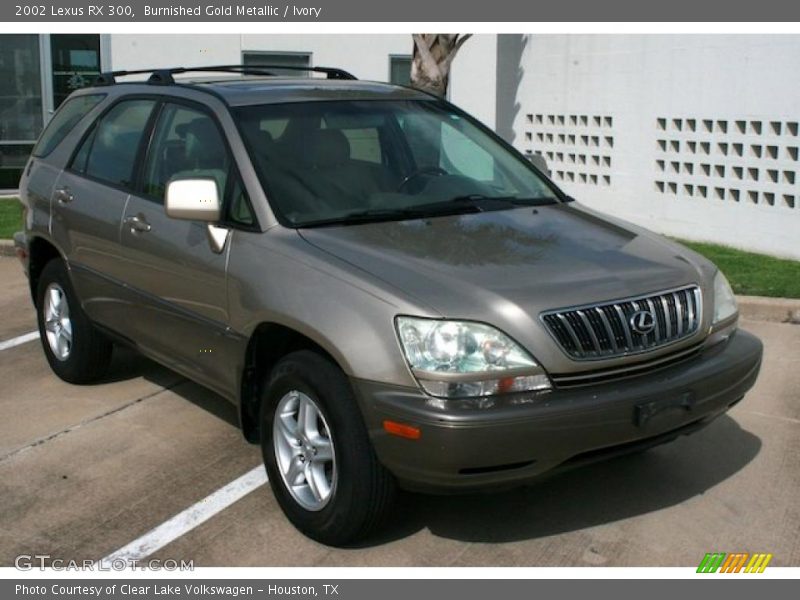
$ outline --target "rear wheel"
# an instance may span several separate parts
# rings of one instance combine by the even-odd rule
[[[64,381],[77,384],[95,381],[104,375],[109,365],[113,346],[93,325],[83,311],[73,289],[66,269],[62,260],[56,259],[49,262],[42,271],[37,285],[37,310],[38,326],[43,348],[50,367]]]
[[[288,355],[276,365],[264,389],[261,406],[262,452],[272,489],[280,506],[291,522],[308,537],[329,545],[345,545],[365,538],[381,524],[390,507],[395,494],[394,479],[377,460],[347,378],[338,367],[322,356],[309,351],[300,351]]]

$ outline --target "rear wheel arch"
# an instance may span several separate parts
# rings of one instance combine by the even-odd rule
[[[45,238],[39,236],[35,236],[28,242],[28,272],[30,289],[33,302],[36,306],[38,284],[41,274],[48,263],[55,259],[60,259],[66,261],[61,253],[54,244]]]
[[[342,362],[318,342],[306,335],[290,327],[276,323],[266,322],[256,327],[247,345],[240,392],[239,415],[240,423],[245,439],[252,443],[259,443],[261,438],[259,428],[259,414],[261,394],[261,387],[265,378],[282,358],[291,353],[302,350],[311,351],[327,359],[344,371]]]

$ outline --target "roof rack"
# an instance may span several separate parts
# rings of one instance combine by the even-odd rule
[[[168,85],[176,83],[173,75],[192,72],[215,72],[236,73],[244,75],[275,76],[274,70],[284,70],[313,72],[326,74],[326,79],[357,80],[355,76],[343,69],[324,67],[308,67],[262,64],[252,64],[248,65],[222,65],[199,67],[182,67],[133,70],[125,70],[101,73],[95,81],[95,85],[101,86],[117,84],[116,78],[130,75],[151,74],[146,83],[161,85]]]

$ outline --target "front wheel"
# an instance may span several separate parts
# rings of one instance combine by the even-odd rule
[[[271,486],[281,508],[292,523],[307,536],[325,544],[337,546],[353,543],[367,536],[379,526],[389,510],[395,491],[394,479],[377,460],[347,378],[336,365],[318,354],[308,351],[300,351],[288,355],[276,365],[264,389],[261,406],[262,452]]]

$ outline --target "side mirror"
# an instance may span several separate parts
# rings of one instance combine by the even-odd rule
[[[536,168],[549,176],[550,172],[546,160],[543,155],[536,153],[532,154],[527,154],[526,156],[528,159]]]
[[[172,180],[167,185],[165,197],[165,208],[167,216],[177,219],[210,222],[219,221],[221,216],[221,202],[216,180],[212,178],[189,178]]]

